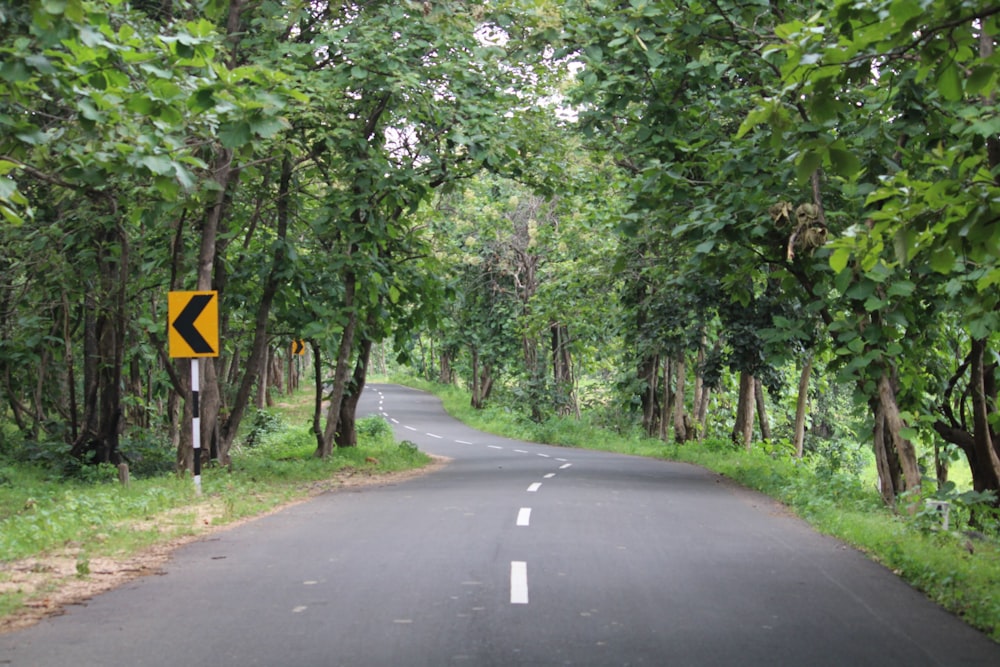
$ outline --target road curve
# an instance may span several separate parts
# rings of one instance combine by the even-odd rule
[[[435,397],[389,384],[367,389],[361,411],[384,415],[399,436],[451,461],[437,472],[396,484],[332,493],[179,549],[161,576],[138,580],[31,628],[0,636],[0,664],[31,666],[102,665],[442,666],[447,665],[705,665],[830,666],[1000,665],[1000,646],[934,605],[889,572],[838,541],[819,535],[767,498],[732,485],[713,473],[688,465],[513,441],[477,432],[447,417]]]

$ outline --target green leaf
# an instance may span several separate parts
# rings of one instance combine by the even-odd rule
[[[956,258],[953,250],[946,245],[941,245],[934,249],[931,254],[930,261],[931,268],[936,272],[943,274],[951,273],[955,266]]]
[[[864,306],[866,311],[871,312],[875,312],[881,310],[889,304],[885,300],[875,295],[871,295],[865,302]]]
[[[944,66],[939,72],[937,82],[937,89],[944,99],[951,101],[959,101],[963,98],[962,79],[956,63],[953,58],[949,63]]]
[[[249,123],[242,121],[223,123],[219,130],[219,139],[225,148],[237,148],[250,142],[252,138],[252,132]]]
[[[887,290],[887,295],[891,297],[908,297],[912,295],[916,289],[916,285],[912,282],[907,280],[903,280],[892,283]]]
[[[875,287],[875,283],[867,280],[863,280],[854,284],[847,290],[845,295],[849,298],[856,300],[868,299],[874,293]]]
[[[820,154],[813,151],[805,151],[801,156],[797,165],[797,175],[800,183],[806,183],[811,179],[812,175],[822,164],[822,159]]]
[[[250,122],[250,126],[253,133],[260,137],[267,138],[276,134],[286,127],[287,123],[280,118],[272,117],[255,117]]]
[[[191,111],[198,112],[203,112],[215,106],[214,88],[202,88],[195,92],[188,100],[188,107]]]
[[[834,172],[843,177],[849,179],[855,176],[861,169],[861,164],[857,157],[851,152],[840,148],[831,147],[829,153],[831,164]]]
[[[68,0],[42,0],[41,5],[42,9],[47,13],[54,15],[61,15],[66,11]]]
[[[830,256],[829,263],[834,272],[838,274],[845,270],[851,255],[851,248],[842,246],[834,249]]]
[[[973,68],[969,76],[966,81],[966,92],[971,95],[976,95],[981,93],[990,86],[996,72],[996,68],[990,65],[982,65]]]
[[[148,169],[154,174],[163,175],[172,173],[174,169],[174,163],[169,157],[158,155],[148,155],[142,157],[139,161],[140,164]]]

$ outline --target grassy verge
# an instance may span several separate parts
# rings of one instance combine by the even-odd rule
[[[61,479],[44,469],[0,462],[0,627],[18,627],[12,617],[50,607],[88,595],[84,585],[116,570],[143,573],[140,555],[249,517],[259,516],[280,506],[343,485],[377,481],[391,474],[424,467],[431,459],[411,446],[396,444],[389,424],[377,417],[358,420],[359,447],[338,451],[323,461],[314,457],[315,441],[300,414],[313,398],[305,391],[288,399],[280,408],[256,416],[252,425],[254,446],[238,445],[233,452],[233,464],[230,468],[210,467],[203,470],[201,495],[196,493],[192,480],[168,476],[132,480],[126,488],[117,482],[117,469],[94,470],[86,482]],[[63,597],[60,592],[71,587],[84,590]]]
[[[1000,545],[996,537],[960,530],[940,530],[938,520],[928,512],[900,515],[885,507],[870,481],[826,458],[798,461],[784,453],[759,447],[750,453],[719,441],[679,446],[633,435],[625,436],[597,429],[584,421],[573,419],[552,419],[539,425],[503,409],[472,410],[466,393],[454,387],[444,387],[406,378],[393,378],[398,382],[437,393],[449,413],[473,427],[492,433],[547,444],[602,450],[692,463],[705,467],[779,500],[820,531],[854,545],[910,583],[932,599],[1000,643]],[[961,507],[952,524],[961,526]]]

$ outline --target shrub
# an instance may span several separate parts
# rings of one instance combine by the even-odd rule
[[[387,436],[392,437],[392,429],[388,422],[380,416],[375,415],[371,415],[360,419],[356,421],[356,428],[358,436],[373,440],[377,440]]]
[[[278,414],[264,409],[255,409],[251,412],[249,429],[244,441],[244,445],[248,448],[252,448],[260,444],[269,435],[276,433],[281,432],[285,427],[282,417]]]

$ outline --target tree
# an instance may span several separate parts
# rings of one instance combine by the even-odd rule
[[[851,225],[836,242],[830,261],[839,291],[854,302],[851,310],[864,329],[841,325],[834,332],[843,348],[858,356],[849,364],[874,394],[872,402],[883,443],[876,442],[887,501],[900,491],[919,488],[920,477],[910,439],[919,415],[939,415],[931,420],[938,435],[962,447],[969,461],[977,490],[997,490],[998,473],[996,441],[990,423],[994,407],[989,366],[984,360],[996,323],[996,210],[992,203],[997,185],[998,147],[994,110],[988,102],[995,90],[997,8],[987,3],[945,3],[923,10],[900,0],[879,6],[837,2],[819,16],[778,27],[780,40],[767,57],[780,67],[789,97],[773,96],[748,118],[748,123],[767,122],[776,141],[795,147],[800,173],[823,165],[843,179],[842,192],[853,204]],[[957,323],[950,314],[960,312],[966,353],[951,371],[925,361],[946,340]],[[906,351],[900,343],[905,338],[927,341]],[[925,368],[942,370],[929,384]],[[796,115],[809,123],[792,121]]]

